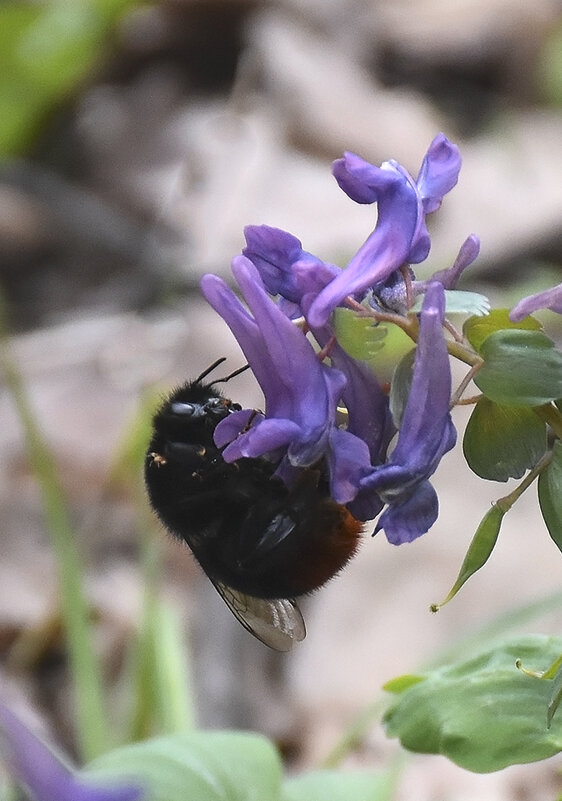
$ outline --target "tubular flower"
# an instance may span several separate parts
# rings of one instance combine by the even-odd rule
[[[298,326],[289,320],[268,295],[254,265],[244,255],[233,259],[232,270],[248,305],[248,312],[229,287],[217,276],[205,275],[200,283],[206,299],[228,324],[242,349],[263,391],[266,403],[264,417],[249,410],[235,412],[217,426],[215,440],[218,447],[226,446],[223,452],[224,459],[231,462],[243,457],[267,457],[279,464],[277,473],[288,484],[298,468],[312,466],[324,457],[329,470],[331,495],[339,503],[348,503],[357,493],[360,478],[370,466],[369,448],[363,440],[351,433],[338,428],[336,422],[337,406],[346,385],[346,377],[341,371],[320,363],[312,346]]]
[[[280,296],[280,308],[291,318],[303,316],[302,307],[306,305],[336,276],[342,271],[339,267],[324,262],[302,249],[302,244],[295,236],[283,230],[264,225],[252,225],[246,227],[244,231],[247,244],[242,253],[255,265],[269,294]]]
[[[432,142],[423,162],[417,180],[413,179],[403,167],[393,160],[384,163],[378,168],[352,153],[347,153],[333,165],[333,173],[341,188],[357,203],[378,203],[378,218],[376,227],[346,268],[333,279],[318,295],[310,307],[307,319],[312,328],[325,324],[333,310],[349,295],[362,297],[366,291],[385,281],[405,263],[419,263],[427,257],[430,247],[430,239],[425,222],[425,215],[439,209],[443,197],[457,182],[461,162],[458,150],[443,134],[439,134]]]
[[[562,283],[552,288],[544,291],[524,298],[512,309],[509,315],[510,319],[514,322],[519,322],[534,312],[541,309],[548,309],[557,313],[562,314]]]
[[[475,261],[479,254],[480,250],[480,239],[472,233],[464,242],[460,249],[453,265],[449,268],[437,272],[432,275],[430,281],[439,281],[446,290],[455,289],[463,271]]]
[[[444,289],[440,283],[434,282],[428,287],[421,312],[418,344],[415,358],[411,388],[402,418],[396,447],[385,464],[374,468],[361,482],[361,492],[375,492],[388,506],[379,519],[375,532],[383,528],[388,539],[393,545],[412,541],[429,530],[438,516],[438,498],[428,479],[435,471],[443,455],[453,447],[456,441],[456,432],[449,412],[451,381],[448,353],[442,327],[444,316]]]
[[[4,706],[0,706],[0,726],[6,762],[12,776],[29,790],[36,801],[139,801],[142,797],[141,787],[123,784],[113,787],[96,785],[81,778],[80,774],[69,770],[42,741],[31,732],[17,716]]]

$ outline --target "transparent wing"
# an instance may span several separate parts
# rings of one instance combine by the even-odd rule
[[[262,599],[247,595],[219,582],[214,582],[215,587],[233,614],[246,629],[258,639],[271,648],[278,651],[290,651],[294,643],[302,641],[306,635],[305,623],[299,608],[295,601],[291,599]]]

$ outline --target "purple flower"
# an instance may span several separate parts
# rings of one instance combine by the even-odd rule
[[[548,309],[557,313],[562,314],[562,283],[552,288],[536,294],[523,298],[511,311],[509,315],[511,321],[515,322],[519,322],[534,312],[541,309]]]
[[[430,246],[430,239],[425,222],[425,216],[439,208],[444,195],[456,184],[461,163],[458,148],[440,133],[432,142],[423,162],[418,178],[414,180],[404,168],[393,160],[383,163],[380,168],[370,164],[353,153],[347,153],[333,165],[333,173],[341,188],[357,203],[378,203],[378,219],[375,229],[345,269],[320,291],[310,307],[307,319],[312,328],[324,325],[332,312],[348,295],[361,296],[369,289],[384,281],[405,263],[418,263],[427,257]]]
[[[479,254],[480,250],[480,241],[478,237],[472,234],[465,241],[461,247],[452,267],[439,271],[433,274],[430,281],[439,281],[446,290],[455,289],[463,271],[475,261]]]
[[[413,280],[411,286],[411,293],[413,297],[423,295],[430,283],[437,281],[447,290],[454,290],[464,270],[474,262],[480,253],[480,241],[478,237],[472,234],[464,241],[452,266],[436,272],[427,280],[423,281]],[[490,308],[488,300],[483,296],[464,292],[463,296],[469,305],[454,310],[476,314],[488,313]]]
[[[339,503],[348,503],[357,493],[360,479],[370,467],[368,445],[352,433],[338,429],[336,422],[337,406],[346,386],[346,377],[341,371],[321,363],[302,330],[288,319],[266,292],[258,271],[246,257],[238,256],[233,260],[232,269],[249,308],[249,312],[222,279],[213,275],[204,275],[201,284],[206,299],[227,322],[244,353],[263,391],[266,403],[265,416],[256,415],[249,410],[234,413],[218,425],[215,434],[216,445],[224,448],[223,457],[230,462],[243,457],[266,457],[278,462],[277,473],[289,486],[297,468],[309,467],[325,457],[329,472],[331,495]]]
[[[271,294],[280,296],[279,307],[291,318],[302,316],[303,312],[302,307],[309,305],[313,298],[336,276],[342,271],[339,267],[322,261],[311,254],[303,250],[301,242],[291,234],[280,229],[264,225],[246,226],[244,231],[247,244],[242,253],[256,266],[267,291]]]
[[[374,491],[388,506],[379,519],[375,532],[384,529],[387,539],[394,544],[408,543],[428,531],[438,517],[438,498],[428,479],[435,471],[443,455],[453,447],[456,441],[456,432],[449,413],[451,381],[448,353],[442,330],[445,300],[443,285],[435,281],[428,286],[421,313],[418,344],[415,358],[411,388],[402,418],[397,444],[386,464],[375,468],[361,482],[361,494]]]
[[[74,773],[65,766],[45,744],[28,729],[20,719],[5,706],[0,706],[0,725],[6,762],[12,775],[17,782],[27,787],[36,801],[138,801],[143,794],[140,787],[122,783],[120,786],[106,787],[83,781],[78,773]]]
[[[351,357],[337,343],[332,346],[330,353],[331,363],[346,376],[347,382],[342,394],[342,400],[347,410],[348,416],[346,430],[362,439],[368,446],[372,465],[377,465],[384,461],[387,449],[395,431],[389,408],[388,396],[383,391],[373,371],[365,364]]]

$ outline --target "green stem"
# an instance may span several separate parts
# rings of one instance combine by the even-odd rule
[[[549,424],[558,439],[562,440],[562,415],[558,407],[551,403],[548,403],[541,406],[535,407],[534,406],[533,411],[546,422]]]
[[[99,666],[92,647],[88,604],[85,597],[75,535],[70,522],[52,453],[44,440],[28,402],[22,378],[9,354],[0,297],[0,365],[24,430],[31,467],[41,490],[46,521],[58,567],[62,619],[65,627],[77,714],[77,734],[81,758],[88,761],[109,748],[108,734],[103,711],[102,688]]]
[[[512,492],[496,501],[495,505],[501,509],[504,513],[510,510],[514,504],[548,465],[552,461],[553,455],[552,451],[547,451],[525,477],[522,481]]]
[[[479,367],[483,362],[482,358],[471,348],[457,341],[447,341],[447,346],[449,354],[472,367]]]
[[[465,390],[472,380],[480,368],[484,361],[480,360],[480,362],[473,365],[461,382],[452,397],[451,402],[451,408],[457,405],[461,402],[461,398]]]
[[[357,312],[359,317],[365,317],[373,319],[377,322],[384,322],[391,323],[402,329],[415,343],[418,339],[419,323],[417,316],[413,314],[405,316],[389,312],[375,311],[359,303],[349,296],[346,300],[346,306],[351,309]]]

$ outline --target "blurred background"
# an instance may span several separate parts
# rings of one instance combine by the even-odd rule
[[[130,637],[138,625],[143,595],[139,528],[146,525],[158,551],[159,591],[177,611],[191,660],[189,683],[200,726],[254,728],[274,738],[292,767],[306,768],[325,759],[354,718],[374,702],[387,679],[419,668],[462,635],[560,587],[561,562],[531,498],[523,498],[507,520],[492,560],[437,617],[427,609],[447,593],[480,518],[505,488],[475,480],[458,453],[447,456],[436,478],[443,513],[430,533],[412,545],[394,549],[381,535],[366,539],[356,561],[323,591],[302,603],[310,634],[291,656],[272,654],[238,627],[187,551],[167,537],[143,507],[141,472],[116,477],[115,467],[132,434],[142,443],[150,413],[145,397],[195,375],[223,354],[233,370],[243,362],[227,327],[203,304],[198,278],[208,270],[228,277],[230,259],[243,248],[243,225],[260,222],[286,229],[300,238],[305,249],[343,266],[374,227],[373,209],[352,204],[329,174],[331,161],[350,149],[375,164],[393,157],[416,175],[431,139],[441,130],[460,147],[464,162],[459,183],[430,222],[433,243],[426,274],[449,265],[468,234],[480,235],[483,250],[462,288],[476,289],[501,306],[562,281],[562,3],[558,0],[276,0],[95,0],[23,2],[0,4],[0,279],[11,352],[25,383],[34,415],[55,458],[84,568],[95,636],[114,715],[118,716],[127,690],[120,679]],[[61,632],[56,561],[45,526],[41,492],[27,457],[26,439],[8,387],[0,383],[0,537],[0,661],[5,694],[37,711],[44,730],[74,752],[67,655]],[[470,775],[439,757],[413,757],[405,767],[397,798],[510,801],[554,797],[559,759],[483,777]],[[353,764],[384,765],[398,749],[375,722],[352,757]],[[244,373],[228,389],[244,405],[262,405],[251,377]],[[561,632],[559,608],[516,629]],[[468,414],[455,417],[461,431]],[[544,320],[558,337],[553,317]]]

